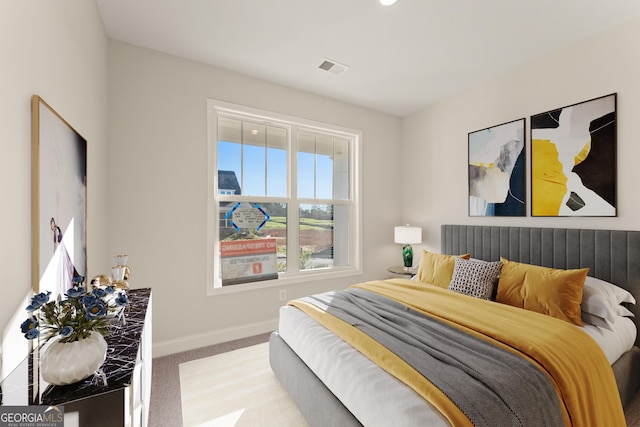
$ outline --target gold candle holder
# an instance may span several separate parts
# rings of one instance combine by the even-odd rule
[[[128,260],[128,254],[118,254],[120,255],[115,255],[114,258],[116,266],[125,266]]]
[[[121,289],[128,290],[129,286],[127,281],[131,274],[129,266],[126,264],[128,260],[128,254],[119,254],[114,256],[115,264],[116,264],[112,269],[113,279],[113,283],[114,287]]]
[[[115,288],[127,290],[129,289],[129,286],[125,279],[125,270],[126,266],[122,265],[117,265],[112,267],[112,271],[113,281],[112,283]]]

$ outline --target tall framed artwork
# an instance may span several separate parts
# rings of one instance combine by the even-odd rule
[[[617,215],[616,204],[617,169],[616,164],[617,134],[616,127],[616,93],[531,116],[531,194],[532,216],[582,216],[613,217]]]
[[[526,216],[525,171],[525,118],[468,133],[468,171],[469,193],[469,216]]]
[[[87,266],[86,245],[86,222],[87,192],[86,178],[87,164],[87,141],[39,96],[33,95],[32,100],[32,284],[34,292],[52,291],[52,297],[65,292],[79,276],[86,277]]]

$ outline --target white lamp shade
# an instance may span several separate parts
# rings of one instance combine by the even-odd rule
[[[394,231],[394,242],[401,244],[417,244],[422,243],[422,227],[412,226],[407,225],[405,226],[395,226]]]

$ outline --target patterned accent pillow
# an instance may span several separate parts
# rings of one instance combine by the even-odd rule
[[[452,279],[448,287],[451,290],[463,294],[483,299],[490,300],[492,297],[494,289],[501,271],[502,261],[489,262],[478,260],[466,260],[456,257]]]

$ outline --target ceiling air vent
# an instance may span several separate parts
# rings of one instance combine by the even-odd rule
[[[329,59],[325,58],[323,62],[319,66],[319,68],[330,72],[337,75],[341,74],[350,68],[349,66],[345,65]]]

